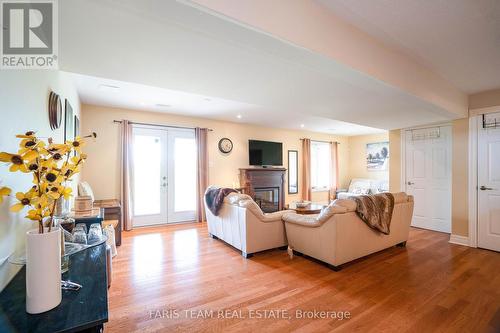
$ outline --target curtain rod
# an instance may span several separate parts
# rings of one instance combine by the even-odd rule
[[[309,139],[309,140],[317,142],[328,143],[334,143],[341,144],[341,142],[335,141],[327,141],[319,140]],[[300,140],[304,140],[307,138],[300,138]]]
[[[149,123],[137,122],[129,121],[130,124],[142,125],[151,126],[166,127],[184,129],[195,129],[195,127],[178,126],[170,125],[159,124]],[[120,120],[113,120],[114,123],[122,123],[122,121]],[[213,131],[213,129],[207,128],[208,131]]]

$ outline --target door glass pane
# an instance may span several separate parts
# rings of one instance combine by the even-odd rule
[[[174,197],[174,211],[178,212],[183,211],[192,211],[196,210],[196,164],[196,146],[194,138],[189,138],[175,137],[174,146],[174,184],[175,188]]]
[[[133,158],[134,163],[133,170],[134,193],[133,198],[134,216],[159,214],[161,210],[160,204],[161,156],[161,137],[140,135],[134,135]]]

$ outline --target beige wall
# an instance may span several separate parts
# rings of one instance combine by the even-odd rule
[[[469,125],[468,118],[453,121],[453,139],[452,162],[452,234],[464,236],[468,236],[468,164],[469,162],[468,145]]]
[[[120,184],[119,180],[120,136],[118,124],[114,124],[112,120],[127,119],[132,121],[174,125],[208,127],[214,129],[209,134],[209,183],[230,187],[238,181],[239,168],[248,166],[248,140],[253,139],[283,142],[283,161],[287,168],[287,150],[299,150],[299,162],[301,161],[301,143],[300,138],[307,137],[318,140],[332,140],[339,141],[339,173],[341,186],[345,186],[349,183],[348,168],[349,153],[347,137],[330,135],[304,131],[298,131],[270,128],[175,115],[86,105],[82,105],[82,132],[94,131],[98,133],[97,144],[88,145],[85,150],[89,157],[82,171],[82,179],[88,181],[92,186],[97,198],[101,199],[110,198],[119,198]],[[228,137],[233,141],[234,147],[232,152],[226,156],[219,152],[217,144],[221,137]],[[327,200],[327,192],[315,192],[312,200],[319,201]],[[300,195],[287,195],[286,201],[300,199]],[[300,184],[300,173],[301,167],[299,163],[299,192],[301,191]]]
[[[389,141],[389,136],[387,132],[382,134],[351,136],[348,138],[349,150],[349,178],[351,179],[355,178],[384,179],[389,179],[389,170],[383,171],[368,171],[366,164],[366,146],[368,143],[385,142]],[[390,157],[392,153],[389,149]]]
[[[389,131],[389,145],[390,157],[389,164],[390,162],[389,171],[389,184],[391,192],[397,192],[401,191],[401,132],[399,129]]]
[[[452,234],[464,236],[468,236],[468,118],[453,121],[452,126],[453,139],[452,140],[452,229]],[[401,157],[400,153],[402,144],[400,130],[391,130],[389,133],[390,149],[390,188],[391,192],[400,191],[401,185]]]
[[[78,96],[74,87],[66,74],[58,71],[34,70],[29,71],[17,70],[1,71],[0,78],[0,116],[2,128],[0,132],[0,151],[13,152],[17,151],[19,140],[14,135],[31,130],[36,131],[39,137],[52,137],[55,142],[62,142],[64,134],[64,121],[59,129],[51,130],[47,113],[47,108],[49,92],[53,91],[60,95],[64,108],[64,100],[68,99],[72,105],[74,113],[78,116],[80,109],[80,104]],[[0,258],[5,258],[15,251],[24,249],[25,243],[25,232],[37,226],[25,218],[27,208],[18,213],[9,212],[9,207],[15,203],[16,199],[12,194],[0,204]],[[20,191],[27,191],[32,185],[32,176],[28,174],[16,173],[9,173],[6,163],[0,163],[0,186],[9,186],[14,194]],[[21,266],[2,264],[0,268],[0,291]]]
[[[470,95],[469,98],[469,109],[485,108],[490,107],[496,106],[500,106],[500,89],[486,91]]]

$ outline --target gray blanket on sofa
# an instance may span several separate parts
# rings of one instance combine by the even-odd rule
[[[390,193],[379,193],[381,194],[369,195],[352,196],[348,198],[353,200],[357,203],[356,213],[369,227],[382,233],[387,235],[390,234],[390,227],[394,206],[394,196]]]
[[[238,192],[233,189],[229,188],[223,188],[212,186],[206,189],[205,196],[205,201],[208,208],[215,216],[217,216],[226,196],[231,193]]]

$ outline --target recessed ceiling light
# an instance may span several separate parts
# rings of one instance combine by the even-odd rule
[[[100,90],[107,91],[113,91],[115,92],[119,90],[121,88],[118,86],[111,85],[105,84],[101,84],[99,87]]]
[[[306,126],[304,124],[300,124],[300,127],[303,128]]]
[[[243,118],[242,117],[241,113],[240,115],[239,113],[236,117],[239,119]]]
[[[204,98],[205,101],[211,101],[211,99],[209,98]]]
[[[157,107],[164,108],[167,108],[171,106],[172,105],[158,103],[154,105]]]

